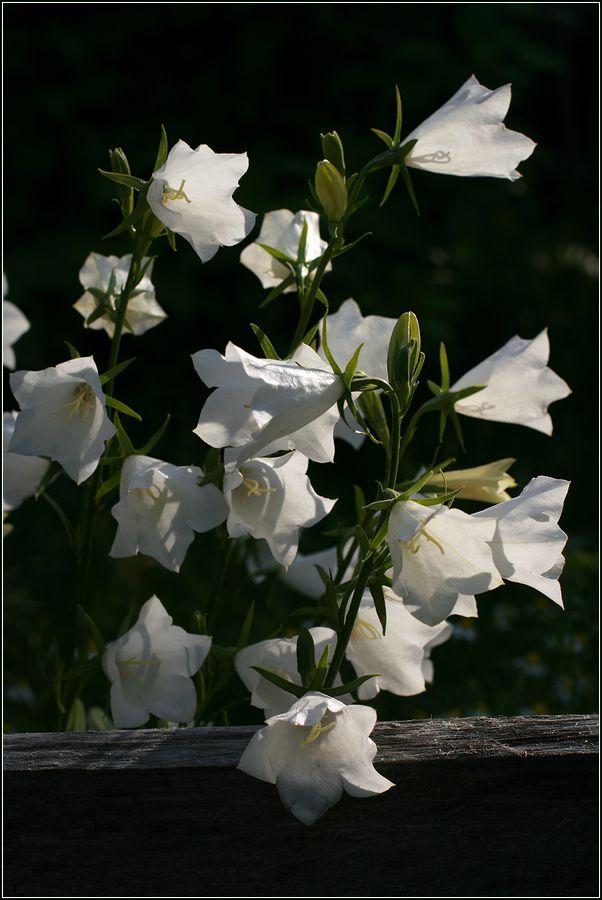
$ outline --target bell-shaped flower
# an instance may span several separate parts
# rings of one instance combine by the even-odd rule
[[[16,305],[5,299],[8,294],[8,283],[5,275],[3,272],[3,365],[10,369],[14,369],[16,364],[15,354],[12,348],[21,336],[29,330],[30,324],[24,314],[20,311]]]
[[[457,412],[475,418],[525,425],[548,435],[552,434],[552,421],[547,411],[549,404],[571,394],[568,384],[547,366],[550,349],[546,328],[535,339],[528,340],[515,336],[496,352],[464,375],[450,388],[453,392],[473,385],[486,385],[482,390],[453,404]]]
[[[361,701],[374,698],[381,689],[402,696],[409,696],[423,692],[426,688],[426,682],[432,681],[434,672],[430,654],[431,649],[449,639],[454,629],[446,622],[433,626],[422,623],[409,612],[401,598],[386,586],[383,590],[386,607],[386,631],[384,635],[370,592],[365,591],[346,652],[346,658],[350,661],[359,677],[375,673],[379,673],[358,687],[358,696]]]
[[[390,338],[397,320],[393,318],[371,315],[364,317],[357,302],[350,298],[342,304],[337,312],[326,317],[326,331],[329,350],[340,368],[344,370],[359,345],[363,345],[359,354],[357,368],[369,376],[388,382],[387,363],[387,355]],[[326,361],[326,355],[322,346],[319,351],[320,356]]]
[[[106,413],[104,396],[97,368],[92,357],[80,357],[40,371],[20,371],[13,374],[10,381],[13,392],[21,408],[9,447],[11,452],[29,456],[45,456],[60,463],[70,477],[80,484],[94,472],[104,451],[105,442],[115,434],[116,430]]]
[[[165,163],[154,173],[147,194],[147,200],[155,216],[174,233],[182,235],[193,247],[203,263],[209,261],[221,246],[232,246],[243,240],[251,231],[255,222],[255,214],[235,203],[232,196],[248,167],[247,153],[235,154],[216,153],[206,145],[200,145],[195,151],[181,139],[171,150]]]
[[[3,417],[3,512],[7,512],[16,508],[26,499],[34,495],[49,466],[48,460],[33,456],[25,456],[8,451],[8,446],[13,434],[17,416],[17,412],[4,412]]]
[[[516,460],[511,458],[506,458],[491,463],[462,470],[446,470],[435,475],[430,479],[427,486],[423,489],[425,493],[435,490],[438,492],[458,490],[457,499],[481,501],[489,503],[499,503],[511,499],[506,489],[516,487],[516,482],[505,470],[511,466]]]
[[[404,160],[407,166],[434,172],[462,176],[483,176],[505,178],[513,181],[521,177],[515,166],[531,155],[536,145],[533,141],[521,133],[510,131],[503,125],[511,100],[511,85],[507,84],[493,91],[481,85],[473,74],[447,102],[406,137],[403,143],[413,140],[418,141]]]
[[[193,466],[178,466],[146,456],[133,455],[126,458],[121,472],[120,500],[112,509],[112,514],[119,524],[110,555],[119,558],[142,553],[154,558],[166,568],[178,572],[196,532],[207,532],[225,520],[228,510],[222,493],[213,485],[199,486],[198,481],[204,475],[201,468]]]
[[[279,457],[249,459],[242,463],[236,462],[236,451],[229,450],[224,454],[225,470],[223,489],[226,501],[229,507],[227,526],[229,535],[234,538],[249,534],[257,539],[265,539],[275,560],[287,569],[297,554],[300,528],[314,525],[326,516],[334,506],[335,500],[319,496],[314,490],[306,474],[309,459],[295,450]]]
[[[497,526],[491,543],[495,565],[504,579],[531,586],[562,607],[561,589],[558,580],[564,564],[563,550],[568,536],[557,526],[570,482],[543,476],[531,480],[518,497],[511,499],[492,508],[477,512],[472,518],[496,522]]]
[[[299,676],[297,668],[297,644],[298,636],[290,638],[278,638],[262,641],[247,647],[237,653],[234,659],[234,664],[239,677],[251,693],[251,705],[263,709],[266,717],[272,716],[287,711],[291,704],[293,697],[290,693],[272,683],[255,671],[254,666],[270,670],[291,683],[299,683]],[[327,644],[333,652],[336,643],[336,634],[332,629],[324,627],[314,627],[309,629],[315,647],[317,664]],[[335,687],[341,684],[341,679],[338,675],[335,682]],[[347,697],[348,701],[352,703],[352,697]]]
[[[334,457],[333,430],[340,417],[335,403],[343,393],[343,383],[306,344],[302,344],[290,360],[282,361],[254,357],[229,342],[224,356],[213,350],[202,350],[192,355],[195,371],[207,386],[217,388],[205,402],[195,433],[211,447],[240,447],[239,460],[248,459],[261,453],[265,455],[281,450],[296,449],[315,462],[331,462]]]
[[[106,646],[102,659],[103,670],[111,683],[111,715],[117,728],[130,728],[145,725],[151,713],[159,718],[174,722],[187,722],[193,719],[197,702],[196,693],[192,677],[201,667],[210,650],[212,638],[206,635],[192,635],[174,624],[158,597],[154,596],[143,605],[136,624],[120,638]]]
[[[269,289],[278,285],[291,274],[291,270],[259,245],[264,244],[282,252],[294,260],[298,260],[299,243],[305,222],[307,223],[307,229],[304,260],[308,263],[322,255],[328,244],[320,238],[319,221],[319,213],[305,210],[293,213],[285,208],[265,213],[260,232],[255,242],[246,247],[241,254],[240,261],[258,277],[263,287]],[[294,283],[285,289],[284,294],[297,291]],[[306,275],[308,270],[306,265],[301,268],[302,277]],[[324,271],[331,271],[333,266],[330,262]]]
[[[389,518],[388,540],[394,572],[393,589],[398,596],[402,597],[407,608],[419,621],[432,626],[439,624],[452,613],[460,595],[473,595],[499,587],[503,581],[493,559],[491,544],[496,528],[496,519],[488,517],[477,518],[445,505],[425,506],[414,501],[402,501],[394,505]]]
[[[375,770],[372,763],[378,749],[369,736],[376,722],[376,712],[372,708],[359,705],[347,706],[341,701],[318,692],[310,692],[295,702],[287,712],[267,719],[266,726],[256,733],[243,753],[238,768],[252,776],[276,785],[282,803],[304,824],[311,825],[340,800],[344,790],[353,797],[367,797],[382,793],[395,785]]]
[[[107,304],[114,312],[126,282],[131,264],[131,253],[119,258],[113,255],[108,257],[92,252],[87,258],[79,273],[79,280],[86,291],[73,306],[86,320],[98,308],[99,302],[89,289],[99,290],[105,294]],[[144,275],[138,284],[135,292],[128,302],[124,331],[140,335],[159,324],[166,318],[166,314],[156,300],[155,289],[151,279],[153,264],[151,261]],[[111,339],[116,326],[107,312],[92,321],[87,327],[95,330],[104,329]],[[146,264],[147,257],[141,261]]]

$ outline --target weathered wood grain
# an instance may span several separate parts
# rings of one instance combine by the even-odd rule
[[[71,734],[26,734],[5,736],[5,896],[597,896],[596,717],[588,716],[488,718],[379,723],[372,736],[379,748],[375,766],[398,785],[386,794],[366,801],[346,797],[311,828],[304,827],[282,806],[274,787],[247,777],[234,768],[254,728],[229,728]]]

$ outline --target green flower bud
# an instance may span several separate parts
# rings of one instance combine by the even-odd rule
[[[335,224],[341,221],[346,211],[348,198],[345,180],[333,163],[327,160],[322,160],[317,165],[315,180],[315,192],[328,221]]]
[[[413,312],[405,312],[398,320],[393,330],[389,344],[387,360],[388,380],[400,397],[402,405],[410,398],[415,381],[417,377],[421,354],[421,340],[418,320]]]
[[[328,160],[335,165],[341,175],[345,177],[345,166],[343,146],[340,138],[337,132],[333,131],[326,134],[320,134],[323,155],[326,160]]]

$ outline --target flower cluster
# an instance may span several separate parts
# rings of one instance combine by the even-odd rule
[[[376,710],[363,704],[385,691],[404,698],[422,693],[434,677],[433,650],[453,637],[452,616],[477,616],[476,598],[511,581],[530,586],[562,607],[560,580],[566,536],[558,524],[569,482],[539,475],[513,497],[512,457],[457,470],[437,460],[449,424],[462,445],[459,416],[520,425],[551,435],[549,405],[571,393],[567,385],[548,365],[550,349],[546,329],[530,340],[516,336],[454,382],[444,346],[440,354],[440,383],[426,381],[432,396],[413,407],[425,358],[417,315],[400,310],[399,318],[365,315],[352,297],[332,311],[321,280],[356,243],[346,232],[370,173],[391,167],[385,201],[401,173],[415,203],[408,167],[465,176],[518,179],[517,165],[532,154],[535,143],[502,125],[510,104],[510,85],[491,91],[471,77],[455,95],[402,142],[400,107],[393,137],[377,130],[388,149],[348,178],[342,142],[335,131],[321,137],[323,155],[310,188],[312,210],[267,212],[256,240],[244,247],[239,259],[269,292],[265,303],[287,293],[299,315],[291,345],[282,359],[265,332],[253,325],[264,356],[255,356],[230,341],[223,354],[207,346],[192,353],[192,367],[207,391],[194,432],[202,464],[178,465],[149,455],[166,432],[168,421],[139,447],[123,423],[140,415],[115,396],[115,382],[132,360],[119,362],[120,341],[127,332],[139,337],[166,318],[152,283],[155,240],[173,246],[179,234],[204,262],[250,235],[256,217],[232,198],[248,166],[247,153],[217,153],[204,144],[194,149],[181,140],[168,152],[164,135],[150,179],[134,177],[122,149],[111,151],[112,171],[103,173],[118,186],[122,220],[114,232],[133,236],[132,253],[119,257],[90,253],[78,275],[85,292],[74,305],[89,329],[104,330],[111,342],[106,372],[70,345],[72,359],[42,370],[13,372],[10,385],[21,411],[4,415],[4,514],[34,494],[43,494],[59,513],[76,554],[79,616],[69,672],[64,659],[55,665],[59,709],[68,700],[67,724],[74,729],[89,674],[102,669],[109,682],[113,726],[139,728],[153,716],[161,723],[210,724],[240,702],[225,695],[241,682],[266,720],[242,754],[239,769],[276,786],[284,805],[304,824],[311,825],[343,796],[370,797],[394,786],[374,768]],[[135,600],[115,639],[106,645],[91,615],[90,562],[94,558],[96,516],[110,510],[111,558],[150,557],[168,572],[163,583],[175,591],[194,536],[216,530],[216,556],[191,617],[191,632],[176,624],[156,595],[140,606]],[[384,473],[366,474],[375,496],[354,485],[355,519],[345,498],[324,528],[336,501],[313,488],[337,456],[337,436],[359,448],[368,439],[382,450]],[[404,455],[422,417],[435,412],[439,421],[439,441],[428,467],[417,470]],[[85,491],[80,521],[73,523],[46,489],[63,472]],[[13,345],[30,323],[5,299],[5,365],[15,368]],[[305,531],[322,522],[313,553],[300,553]],[[304,606],[271,601],[283,595],[305,595]],[[108,711],[89,712],[86,721],[107,724]],[[461,508],[465,500],[486,505],[474,513]],[[236,601],[246,605],[243,622],[236,622]],[[247,571],[249,583],[230,588]],[[252,601],[265,601],[256,618]]]

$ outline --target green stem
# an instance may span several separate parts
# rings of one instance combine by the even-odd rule
[[[386,483],[386,487],[393,489],[397,481],[399,463],[401,456],[401,439],[400,432],[402,416],[398,397],[394,391],[390,391],[387,395],[391,406],[391,424]]]
[[[344,658],[347,646],[349,642],[360,606],[364,591],[371,573],[374,554],[370,554],[362,563],[358,575],[349,610],[345,618],[345,622],[341,633],[338,637],[335,651],[324,684],[324,688],[329,688],[333,686],[336,676]],[[341,602],[346,605],[346,599]]]
[[[331,259],[338,243],[340,239],[337,233],[330,240],[326,249],[317,267],[304,303],[302,308],[300,318],[289,351],[289,358],[301,343],[307,331],[319,287],[327,266]]]

